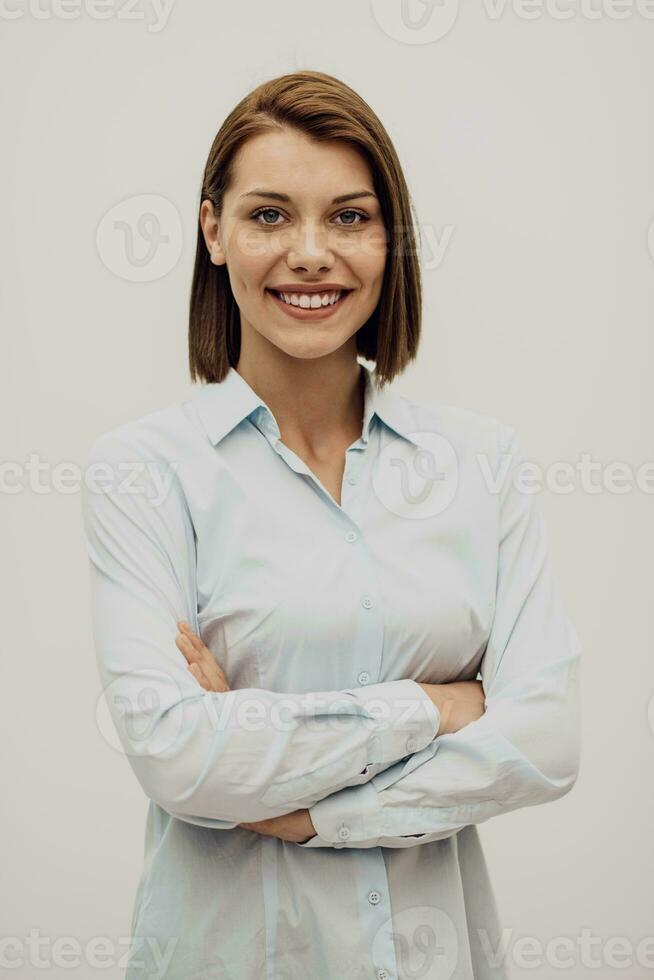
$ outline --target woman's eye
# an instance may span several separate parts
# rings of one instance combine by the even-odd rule
[[[251,216],[257,223],[271,225],[278,224],[274,221],[270,221],[265,218],[259,222],[259,218],[265,215],[281,215],[281,212],[274,208],[266,207],[267,208],[262,208],[255,212]]]
[[[336,217],[342,218],[345,216],[352,216],[361,219],[360,221],[348,220],[343,223],[348,226],[361,224],[365,221],[369,220],[367,215],[362,212],[357,211],[350,209],[342,212]]]

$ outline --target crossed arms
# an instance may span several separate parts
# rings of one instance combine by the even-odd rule
[[[112,716],[130,763],[147,796],[180,820],[224,831],[309,810],[310,821],[296,834],[298,846],[407,847],[450,836],[465,826],[517,808],[553,801],[569,791],[578,777],[580,642],[564,611],[548,554],[546,528],[532,496],[519,492],[508,479],[498,501],[499,534],[495,617],[480,665],[485,710],[457,730],[448,730],[437,704],[419,682],[404,678],[361,688],[296,695],[256,689],[208,691],[192,671],[175,640],[179,622],[186,620],[197,630],[192,526],[177,485],[155,509],[143,493],[83,492],[83,516],[91,570],[92,617],[97,662]],[[129,450],[117,435],[109,434],[95,442],[88,461],[119,462]],[[506,447],[520,459],[515,436]]]

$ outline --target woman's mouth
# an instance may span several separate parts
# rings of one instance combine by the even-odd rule
[[[270,289],[265,290],[276,303],[288,315],[297,319],[321,320],[330,316],[340,309],[347,298],[354,291],[349,289],[345,290],[318,292],[280,292]]]

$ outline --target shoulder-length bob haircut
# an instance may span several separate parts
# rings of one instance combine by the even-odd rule
[[[224,195],[231,183],[233,158],[241,146],[252,136],[286,126],[294,127],[317,141],[342,140],[357,148],[369,164],[387,235],[386,262],[380,299],[373,313],[355,334],[358,354],[375,364],[375,374],[379,386],[391,381],[416,356],[421,324],[422,288],[413,207],[396,151],[386,130],[372,109],[356,92],[340,80],[322,72],[306,70],[280,76],[258,86],[234,107],[222,124],[211,146],[203,177],[200,203],[209,198],[219,218]],[[240,316],[229,282],[226,265],[212,265],[198,216],[197,246],[190,296],[189,337],[189,364],[191,381],[220,382],[231,367],[237,365],[240,354]]]

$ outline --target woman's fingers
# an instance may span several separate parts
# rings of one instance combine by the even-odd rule
[[[212,689],[201,669],[197,664],[193,663],[187,666],[188,671],[189,670],[204,689],[210,691]]]
[[[224,693],[230,689],[224,674],[215,662],[211,663],[193,647],[185,636],[180,634],[176,639],[176,644],[188,661],[188,667],[190,671],[206,690]],[[213,660],[210,653],[209,657]]]
[[[191,643],[189,637],[183,634],[179,634],[176,639],[176,644],[191,666],[197,667],[209,685],[209,689],[217,691],[224,691],[229,689],[225,675],[211,654],[206,648],[202,651],[198,651],[197,647]]]
[[[209,685],[208,690],[223,692],[230,690],[226,676],[211,652],[185,621],[181,621],[177,624],[180,632],[176,638],[176,644],[186,658],[190,665],[196,664],[205,680]]]

